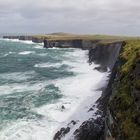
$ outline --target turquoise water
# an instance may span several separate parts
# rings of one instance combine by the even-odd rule
[[[87,51],[83,51],[79,49],[59,49],[55,48],[51,49],[43,49],[43,44],[35,44],[29,41],[7,40],[2,40],[1,38],[0,43],[0,140],[51,140],[53,135],[54,131],[71,116],[78,105],[84,100],[87,95],[92,95],[93,87],[97,87],[95,83],[99,82],[104,75],[98,72],[93,70],[94,65],[91,67],[87,62],[88,60]],[[64,112],[61,107],[63,104],[66,108]]]

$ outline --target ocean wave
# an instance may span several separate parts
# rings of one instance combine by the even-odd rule
[[[26,80],[32,78],[35,74],[35,72],[33,71],[30,71],[26,72],[18,72],[8,73],[4,73],[0,74],[0,79],[12,80],[17,81],[21,81]]]
[[[38,45],[34,46],[34,48],[39,49],[44,49],[43,46],[43,44]]]
[[[9,84],[1,85],[0,88],[0,95],[9,94],[13,94],[19,92],[24,92],[29,91],[36,92],[41,90],[46,86],[48,82],[44,82],[36,83],[33,84],[29,82],[24,82],[22,83],[17,83]]]
[[[35,43],[30,40],[25,40],[13,39],[0,39],[0,40],[12,42],[16,42],[28,44],[38,44],[36,43]],[[40,45],[42,45],[41,42]]]
[[[22,52],[17,53],[21,55],[26,55],[35,53],[35,51],[24,51]]]
[[[4,140],[8,140],[12,139],[17,140],[25,140],[29,139],[44,140],[51,140],[54,134],[61,125],[66,124],[71,120],[78,120],[78,122],[72,130],[72,132],[81,124],[83,120],[91,116],[91,112],[87,111],[91,105],[95,104],[96,100],[100,97],[102,92],[96,90],[103,86],[107,82],[108,78],[108,72],[104,73],[101,73],[93,69],[98,65],[90,65],[87,63],[88,59],[87,51],[85,51],[78,49],[64,49],[61,54],[61,49],[53,48],[56,53],[53,54],[53,50],[50,51],[53,55],[57,54],[57,60],[62,60],[61,63],[49,63],[41,63],[41,61],[36,61],[37,64],[34,65],[35,68],[49,68],[47,67],[60,68],[63,64],[69,67],[65,72],[73,71],[76,74],[74,76],[64,77],[60,77],[54,80],[49,80],[48,77],[42,80],[39,76],[36,80],[29,81],[25,81],[34,76],[34,72],[30,74],[26,73],[10,73],[6,75],[0,75],[0,78],[14,79],[16,81],[24,81],[20,83],[11,83],[13,84],[8,83],[0,86],[0,94],[4,95],[10,94],[10,96],[16,93],[23,92],[26,94],[29,93],[29,94],[26,98],[22,98],[25,104],[27,100],[30,104],[40,104],[37,106],[33,105],[30,109],[34,112],[43,116],[43,118],[34,120],[31,118],[27,120],[21,119],[15,120],[15,122],[9,123],[9,126],[2,130],[0,134],[0,139]],[[35,52],[33,51],[25,51],[18,53],[21,55],[25,55],[30,54]],[[61,95],[63,96],[55,100],[53,97],[54,94]],[[49,51],[46,53],[42,53],[44,56],[48,55]],[[53,84],[52,88],[46,86]],[[51,100],[45,100],[50,96]],[[60,72],[64,75],[64,70]],[[43,96],[44,93],[47,96]],[[34,95],[36,97],[33,99]],[[62,108],[63,105],[65,109]],[[43,70],[40,72],[44,72]],[[58,93],[55,91],[59,91]],[[65,57],[65,59],[62,58]]]
[[[46,68],[53,67],[58,68],[63,65],[61,64],[63,63],[42,63],[38,64],[35,64],[34,67],[42,68]]]
[[[16,52],[11,52],[10,50],[10,52],[3,54],[2,53],[0,57],[6,57],[11,54],[14,54]]]

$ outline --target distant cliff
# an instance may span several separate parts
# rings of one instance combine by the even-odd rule
[[[44,42],[44,38],[39,37],[35,36],[31,36],[25,35],[16,36],[12,35],[14,36],[11,35],[9,36],[3,36],[4,39],[16,39],[23,40],[24,41],[29,40],[35,43],[43,43]]]

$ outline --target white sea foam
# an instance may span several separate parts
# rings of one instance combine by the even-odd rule
[[[22,83],[17,84],[19,83],[9,84],[1,85],[0,88],[0,94],[3,94],[1,95],[6,94],[12,94],[18,92],[24,92],[31,91],[35,93],[36,92],[41,92],[39,91],[43,90],[43,88],[47,85],[47,81],[46,83],[44,82],[36,83],[34,84],[27,82],[24,83],[20,84]]]
[[[63,64],[59,63],[53,63],[55,64],[51,63],[41,63],[39,64],[35,64],[34,67],[45,68],[53,67],[58,68]]]
[[[43,57],[49,55],[46,53],[40,53],[36,55]]]
[[[19,52],[20,55],[26,55],[35,53],[35,51],[22,51],[24,52]]]
[[[37,44],[35,43],[30,40],[25,40],[13,39],[4,39],[2,40],[13,42],[18,42],[28,44]]]
[[[5,57],[9,55],[9,53],[7,53],[2,56],[0,57]]]
[[[8,73],[4,73],[0,74],[0,79],[12,80],[16,81],[20,81],[27,80],[31,78],[35,75],[35,72],[33,71],[30,71],[26,72],[18,72]]]
[[[27,44],[36,44],[30,40],[19,40],[19,42]]]
[[[7,41],[18,42],[20,40],[16,39],[7,39],[1,38],[0,40]]]
[[[51,136],[52,138],[51,132],[56,128],[57,124],[54,122],[53,121],[52,125],[47,125],[49,124],[49,120],[47,120],[47,117],[46,119],[39,121],[35,120],[37,121],[31,121],[23,120],[17,121],[11,124],[5,129],[0,134],[0,139],[3,140],[46,140],[50,139]]]
[[[39,49],[44,49],[43,46],[43,44],[39,44],[39,45],[34,46],[34,48]]]

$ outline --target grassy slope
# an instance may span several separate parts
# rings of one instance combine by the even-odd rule
[[[114,111],[116,116],[119,121],[118,127],[119,125],[123,136],[128,140],[140,140],[140,116],[139,112],[136,108],[136,106],[134,96],[133,94],[135,93],[136,86],[140,88],[140,79],[138,79],[138,77],[133,76],[133,74],[136,63],[140,56],[136,55],[139,53],[140,49],[140,40],[127,40],[126,42],[126,46],[125,46],[123,51],[120,57],[124,63],[120,69],[120,75],[121,75],[119,79],[118,85],[116,89],[116,95],[111,102],[110,104],[113,108],[115,105],[115,109]]]

